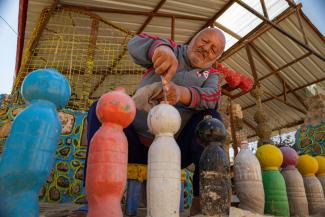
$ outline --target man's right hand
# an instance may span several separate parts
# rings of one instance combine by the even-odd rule
[[[155,73],[164,77],[163,85],[164,84],[165,85],[172,79],[176,72],[178,66],[178,62],[176,57],[173,51],[170,47],[162,45],[156,48],[152,57],[153,64],[155,69]]]

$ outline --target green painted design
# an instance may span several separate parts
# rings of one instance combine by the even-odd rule
[[[296,135],[296,143],[294,147],[296,151],[300,154],[309,154],[313,156],[321,155],[325,156],[325,124],[321,124],[317,126],[310,126],[303,125],[297,130]]]
[[[123,110],[128,111],[130,109],[130,105],[128,104],[124,106],[123,109]]]
[[[265,208],[264,210],[265,214],[269,214],[277,216],[290,216],[289,211],[289,207],[287,195],[285,182],[283,177],[279,171],[263,171],[262,176],[265,195]]]

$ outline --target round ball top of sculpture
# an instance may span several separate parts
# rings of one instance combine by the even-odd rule
[[[318,169],[318,164],[317,160],[313,157],[307,154],[305,154],[300,156],[299,155],[297,167],[300,173],[304,176],[314,176]]]
[[[109,122],[114,123],[120,125],[125,128],[133,121],[136,112],[136,108],[134,102],[130,96],[126,94],[124,88],[119,88],[102,95],[98,101],[96,109],[96,113],[98,118],[100,122],[104,123],[105,122]]]
[[[179,130],[181,123],[181,118],[179,112],[172,106],[168,104],[161,104],[154,106],[149,112],[147,119],[147,124],[150,132],[154,134],[154,135],[165,134],[175,134]]]
[[[260,163],[262,168],[265,170],[278,170],[278,169],[281,165],[283,161],[283,157],[282,153],[279,148],[275,146],[270,144],[260,146],[257,150],[256,155]]]
[[[47,68],[35,70],[28,74],[25,78],[22,84],[21,88],[21,92],[22,96],[26,101],[30,103],[34,100],[42,100],[49,101],[55,104],[57,108],[61,108],[65,106],[69,100],[71,95],[71,91],[69,83],[65,76],[64,76],[55,69]]]
[[[325,176],[325,157],[323,156],[316,156],[315,159],[317,160],[319,168],[318,167],[317,175],[320,176]],[[325,189],[324,190],[325,192]]]
[[[284,169],[295,169],[298,161],[298,155],[296,151],[293,148],[289,147],[281,147],[280,149],[283,155],[283,162],[281,167]]]
[[[199,122],[197,126],[195,131],[197,140],[200,144],[205,146],[208,145],[213,142],[218,142],[222,143],[226,140],[227,134],[227,132],[225,128],[223,123],[220,120],[213,118],[209,115],[206,115],[203,120]]]

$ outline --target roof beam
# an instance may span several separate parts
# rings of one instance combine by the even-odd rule
[[[175,17],[173,16],[171,20],[171,39],[174,40],[175,40]]]
[[[16,58],[15,69],[16,77],[18,73],[20,68],[22,57],[23,50],[24,44],[24,40],[26,24],[27,13],[28,5],[28,0],[20,0],[19,2],[19,6],[18,25],[18,34],[17,41]]]
[[[149,15],[145,21],[137,32],[137,34],[141,33],[150,22],[154,16],[155,15]],[[156,13],[163,5],[166,1],[167,0],[161,0],[157,5],[152,12],[152,13]]]
[[[287,93],[286,86],[286,82],[283,80],[282,86],[283,84],[283,89],[284,101],[287,102]]]
[[[218,61],[221,62],[228,58],[234,54],[243,47],[247,44],[253,41],[261,35],[272,28],[272,26],[268,25],[267,24],[263,22],[256,27],[249,33],[245,36],[240,39],[231,49],[229,49],[225,52],[223,54],[219,59]],[[278,23],[280,22],[295,12],[295,9],[293,8],[288,8],[281,14],[275,18],[273,20],[274,23]],[[301,7],[301,4],[297,6],[297,7]]]
[[[243,119],[243,123],[247,125],[250,129],[254,130],[255,133],[256,131],[256,127],[254,126],[249,122],[245,119],[243,117],[242,121]]]
[[[268,12],[267,14],[267,9],[265,3],[265,1],[264,0],[260,0],[260,1],[262,8],[264,16],[265,17],[268,19],[269,19]]]
[[[167,13],[157,12],[149,12],[139,11],[127,10],[117,9],[98,7],[82,6],[78,6],[62,3],[61,5],[66,8],[71,8],[83,10],[87,10],[92,12],[111,13],[125,14],[134,15],[148,16],[165,17],[169,18],[174,17],[178,19],[192,20],[203,21],[208,21],[209,19],[204,17],[192,16],[176,14]]]
[[[255,64],[254,61],[250,48],[249,44],[248,46],[244,47],[246,48],[246,51],[248,58],[251,70],[254,80],[254,87],[258,81],[258,77]]]
[[[205,28],[206,28],[212,25],[216,19],[217,19],[231,6],[234,2],[234,0],[229,0],[229,2],[220,10],[212,17],[209,19],[207,21],[199,30],[194,33],[186,43],[189,43],[196,34]]]
[[[272,128],[272,132],[280,130],[280,129],[289,128],[296,127],[294,126],[300,125],[304,123],[304,120],[302,119],[297,121],[296,121],[286,124],[288,125],[278,127],[273,129]],[[248,139],[251,138],[258,136],[255,134],[253,135],[248,137]]]
[[[292,65],[309,56],[313,53],[309,52],[303,55],[298,58],[297,58],[290,62],[285,64],[285,65],[282,66],[277,69],[274,70],[270,73],[266,75],[265,75],[258,79],[258,81],[261,81],[267,78],[272,75],[277,74],[282,70]]]
[[[281,98],[270,93],[264,90],[264,92],[265,94],[270,96],[274,99],[279,100],[277,101],[281,102],[286,105],[304,114],[308,113],[307,112],[297,107],[296,106],[289,103],[285,101]]]
[[[276,71],[275,69],[269,61],[264,57],[266,56],[265,52],[263,56],[262,51],[259,51],[258,47],[252,43],[251,45],[254,50],[262,60],[271,70]],[[282,74],[275,74],[278,79],[284,83],[286,87],[288,87],[289,90],[292,90],[291,86],[288,83],[281,75]],[[298,95],[293,91],[293,94],[303,106],[307,109],[307,107],[304,103],[301,97]],[[285,93],[285,99],[286,97],[286,91]]]
[[[289,38],[297,44],[304,48],[322,60],[325,61],[325,57],[320,54],[313,49],[308,46],[290,34],[282,28],[277,25],[273,22],[261,15],[254,9],[245,3],[240,0],[235,0],[236,2],[244,8],[249,11],[256,16],[265,22],[270,25],[278,31],[284,35]]]
[[[215,26],[227,33],[238,40],[240,40],[242,37],[228,28],[221,24],[215,21],[213,24]]]
[[[304,41],[307,46],[308,46],[308,40],[304,30],[303,24],[302,26],[301,13],[300,11],[297,7],[296,9],[296,14],[298,21],[299,25]]]
[[[312,82],[310,82],[302,86],[295,88],[291,90],[288,90],[287,93],[295,92],[296,91],[304,88],[313,84],[316,84],[320,82],[325,81],[325,77],[322,78]],[[257,105],[256,104],[252,104],[248,106],[242,108],[242,110],[245,110],[253,107]],[[267,102],[274,99],[275,98],[270,97],[272,98],[270,98],[263,100],[262,99],[262,103]],[[277,97],[279,97],[283,96],[283,92],[282,94],[277,95]]]

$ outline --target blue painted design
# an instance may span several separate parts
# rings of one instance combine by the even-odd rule
[[[144,189],[144,183],[140,182],[137,180],[128,180],[127,183],[126,205],[126,209],[125,211],[126,215],[131,216],[136,216],[137,214],[137,209],[138,209],[141,198],[142,193]]]
[[[70,202],[79,203],[86,203],[85,194],[85,189],[83,185],[83,170],[85,162],[85,158],[81,156],[79,158],[75,158],[76,153],[83,153],[87,148],[86,144],[81,144],[81,139],[83,130],[84,122],[86,118],[87,113],[78,111],[74,111],[69,109],[64,109],[60,111],[64,112],[62,113],[73,115],[74,119],[74,125],[70,134],[61,134],[61,135],[55,156],[55,160],[54,165],[52,168],[51,174],[45,183],[42,190],[43,190],[40,195],[40,200],[43,202],[47,202],[66,203]],[[65,188],[59,181],[63,179],[68,180],[69,186]],[[66,153],[61,150],[70,150]]]
[[[183,212],[184,212],[184,183],[182,180],[181,184],[181,188],[180,201],[180,210],[178,211]]]
[[[193,174],[192,172],[186,169],[185,170],[186,174],[186,178],[184,184],[184,208],[186,209],[190,208],[192,204],[193,194],[193,183],[192,185]]]
[[[6,141],[0,164],[0,195],[1,201],[0,212],[0,216],[12,217],[27,216],[39,216],[38,193],[49,174],[53,164],[55,151],[60,137],[61,127],[56,108],[65,105],[69,99],[71,90],[66,78],[54,69],[42,69],[30,73],[25,79],[22,85],[22,94],[25,100],[32,104],[15,117],[9,136]]]

